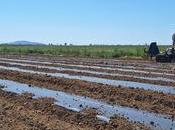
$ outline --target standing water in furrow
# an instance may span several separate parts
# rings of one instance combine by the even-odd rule
[[[65,78],[70,79],[76,79],[80,80],[85,81],[96,83],[106,84],[107,85],[111,85],[117,87],[120,85],[122,87],[139,88],[139,89],[150,90],[158,92],[162,92],[168,94],[175,94],[175,87],[169,86],[154,85],[152,84],[146,83],[142,83],[130,81],[118,80],[114,80],[102,78],[93,77],[85,76],[80,76],[67,74],[59,73],[50,73],[35,71],[31,70],[27,70],[14,67],[10,67],[0,66],[0,69],[11,70],[22,72],[37,74],[47,75],[55,77]]]
[[[112,73],[102,72],[95,71],[85,70],[71,68],[59,67],[48,66],[42,65],[37,65],[22,63],[6,62],[2,61],[1,63],[3,63],[11,65],[19,65],[25,67],[29,66],[30,67],[34,67],[44,69],[56,70],[63,71],[67,71],[82,72],[92,74],[98,75],[109,76],[118,76],[120,77],[125,76],[129,78],[135,78],[148,80],[153,81],[160,81],[171,82],[175,82],[175,80],[167,78],[159,77],[146,77],[138,76],[123,74]]]
[[[25,93],[29,93],[34,94],[34,98],[45,97],[54,98],[55,100],[55,104],[74,111],[78,111],[78,112],[86,108],[95,108],[100,113],[97,117],[100,119],[108,122],[112,116],[117,115],[122,116],[133,122],[139,122],[151,127],[152,129],[157,130],[161,129],[166,130],[170,130],[175,129],[175,121],[170,118],[170,117],[163,115],[152,113],[145,111],[143,111],[127,107],[124,107],[116,105],[111,105],[100,101],[85,97],[79,96],[74,95],[58,91],[51,90],[43,88],[33,86],[29,86],[29,85],[16,82],[8,80],[1,80],[0,78],[0,85],[4,91],[7,91],[19,94]]]

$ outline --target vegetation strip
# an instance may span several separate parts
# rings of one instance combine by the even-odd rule
[[[4,45],[0,45],[0,53],[5,54],[41,54],[60,55],[69,56],[84,57],[88,57],[93,58],[91,57],[104,58],[114,58],[128,56],[130,57],[135,56],[144,57],[144,50],[145,46],[121,46],[123,45],[115,46],[75,46],[58,46],[54,45],[50,46],[22,46]],[[164,50],[165,50],[166,46],[161,46],[160,48]]]

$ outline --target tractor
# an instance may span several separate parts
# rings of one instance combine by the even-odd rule
[[[156,55],[156,62],[160,62],[169,63],[175,63],[175,51],[174,47],[169,47],[171,48],[167,48],[165,52],[161,53]]]
[[[175,32],[172,37],[173,42],[173,46],[169,48],[167,48],[165,52],[161,53],[160,53],[156,42],[153,42],[151,43],[149,48],[147,52],[145,48],[145,52],[147,55],[148,56],[152,59],[152,57],[155,57],[156,61],[156,62],[171,63],[173,62],[174,64],[175,60],[175,48],[174,50],[175,42]]]

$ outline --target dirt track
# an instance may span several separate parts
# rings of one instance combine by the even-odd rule
[[[131,81],[161,85],[175,86],[175,82],[165,81],[158,80],[156,81],[149,79],[140,79],[139,76],[148,77],[152,77],[157,78],[158,76],[164,78],[175,79],[170,75],[175,74],[174,67],[170,64],[157,64],[153,62],[148,61],[128,60],[112,60],[96,59],[74,58],[60,57],[40,56],[20,56],[4,55],[3,57],[11,59],[15,57],[14,61],[2,59],[0,61],[0,66],[23,68],[21,69],[52,73],[58,73],[71,74],[76,75],[97,77],[107,79]],[[65,92],[100,100],[107,103],[112,104],[116,104],[146,111],[151,112],[157,113],[169,116],[174,120],[175,112],[175,95],[171,94],[158,93],[158,92],[136,88],[124,88],[120,86],[116,87],[109,85],[94,83],[89,82],[80,80],[55,77],[44,75],[27,73],[15,71],[0,69],[0,79],[6,79],[28,84],[32,85]],[[60,107],[59,106],[51,105],[53,103],[48,99],[43,99],[37,100],[25,95],[21,96],[0,91],[0,104],[2,108],[7,106],[11,106],[9,109],[3,109],[1,113],[2,113],[2,118],[6,123],[0,126],[4,129],[20,129],[19,126],[23,129],[71,129],[117,129],[138,129],[144,126],[137,123],[137,125],[128,121],[128,120],[118,116],[116,117],[108,123],[103,123],[94,117],[90,116],[86,114],[73,112]],[[70,68],[73,70],[57,70],[45,68],[40,68],[36,66],[31,66],[37,64],[37,63],[28,63],[29,65],[13,65],[9,63],[4,63],[2,62],[21,63],[27,63],[22,61],[15,61],[16,59],[27,60],[33,60],[45,62],[54,62],[54,64],[38,63],[38,64],[39,65],[55,67],[55,66],[59,67],[58,63],[65,63],[60,67],[66,68]],[[114,68],[123,68],[119,71],[115,71],[108,69],[94,68],[82,67],[87,65],[92,66]],[[105,72],[115,74],[125,74],[125,76],[113,76],[98,74],[94,73],[94,72]],[[93,72],[93,73],[83,72],[74,71],[74,69],[83,70],[89,70]],[[128,71],[128,66],[132,66],[129,70],[135,70],[139,72]],[[157,74],[155,73],[166,73],[168,76]],[[35,109],[35,103],[41,107]],[[66,117],[57,113],[65,113]],[[78,114],[81,118],[81,120],[76,118]],[[25,103],[29,104],[26,109]],[[133,77],[131,75],[138,76],[138,78]],[[152,70],[149,69],[149,66],[152,66]],[[17,111],[21,114],[16,114],[15,111]],[[170,71],[165,69],[170,67]],[[149,73],[140,73],[143,71],[147,72]],[[8,113],[6,117],[3,113]],[[154,124],[154,122],[150,122],[150,125]],[[42,107],[46,108],[43,111]],[[19,111],[17,106],[21,109]],[[10,123],[9,120],[13,122],[14,123]],[[175,128],[173,125],[172,128]],[[54,108],[54,112],[52,111]],[[147,129],[146,127],[143,129]],[[69,67],[65,66],[68,65]]]

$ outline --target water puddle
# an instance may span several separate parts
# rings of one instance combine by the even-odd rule
[[[68,74],[58,73],[50,73],[35,71],[31,70],[27,70],[14,67],[10,67],[0,66],[0,69],[11,70],[22,72],[30,73],[35,74],[49,75],[50,76],[63,78],[72,79],[76,79],[80,80],[85,81],[96,83],[107,84],[105,85],[110,85],[118,87],[120,85],[121,87],[136,88],[147,90],[150,90],[158,92],[162,92],[168,94],[175,94],[175,87],[169,86],[154,85],[152,84],[146,83],[142,83],[131,81],[118,80],[114,80],[102,78],[93,77],[85,76],[72,75]]]
[[[0,62],[2,63],[6,63],[12,65],[19,65],[24,67],[28,66],[31,67],[35,67],[39,68],[44,69],[44,68],[52,70],[67,71],[82,72],[92,74],[98,75],[109,76],[117,76],[122,77],[124,76],[129,78],[133,78],[142,79],[154,81],[160,81],[171,82],[175,82],[175,80],[161,77],[145,77],[132,75],[122,74],[111,73],[103,72],[93,71],[89,70],[85,70],[70,68],[58,67],[54,67],[42,65],[43,66],[39,65],[35,65],[22,63],[6,62]]]
[[[138,70],[123,68],[118,68],[104,67],[96,66],[80,65],[76,65],[66,64],[58,63],[44,62],[44,61],[42,62],[38,61],[22,60],[12,59],[0,58],[1,60],[14,61],[21,62],[32,63],[45,64],[52,65],[52,64],[65,66],[76,67],[84,68],[99,69],[110,70],[115,71],[130,72],[138,73],[149,74],[154,74],[159,75],[163,76],[161,75],[168,76],[175,76],[175,74],[164,72],[165,73],[161,72],[156,72],[150,71]]]
[[[85,108],[94,108],[98,110],[101,114],[97,116],[104,120],[104,118],[107,122],[111,116],[117,115],[122,116],[129,119],[130,121],[134,121],[138,122],[143,123],[146,125],[149,125],[154,123],[153,129],[157,130],[161,129],[164,130],[168,130],[175,129],[175,121],[174,121],[167,116],[153,113],[145,112],[147,111],[142,111],[135,109],[127,107],[123,107],[118,105],[111,105],[100,101],[85,97],[73,95],[58,91],[51,90],[43,88],[32,86],[29,87],[29,85],[7,80],[1,80],[0,78],[0,86],[6,86],[2,88],[3,90],[20,94],[27,92],[35,95],[34,98],[43,97],[47,97],[54,98],[55,100],[55,104],[71,110],[79,112]]]

